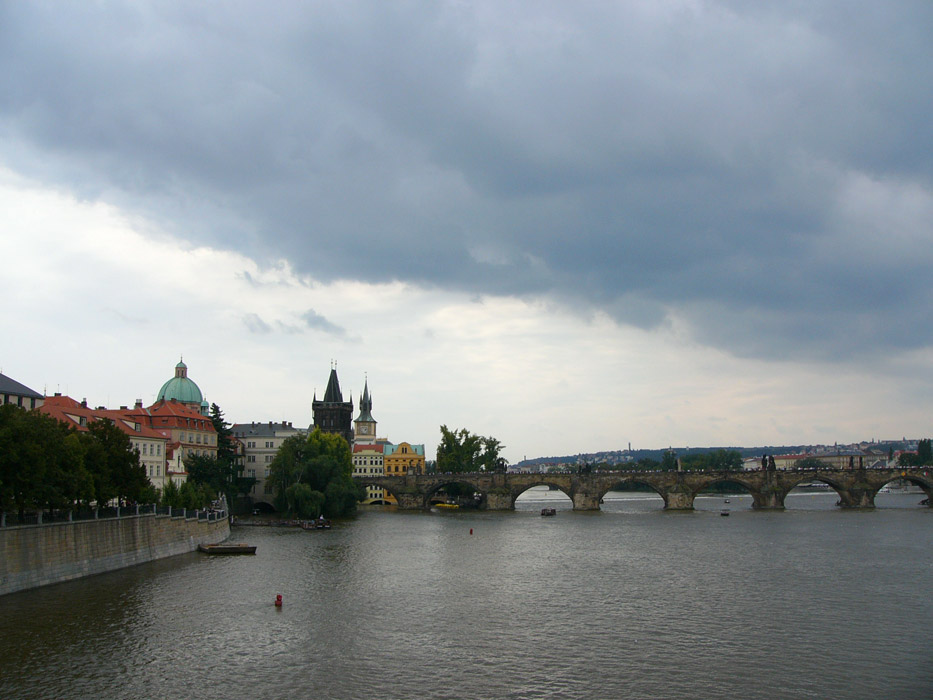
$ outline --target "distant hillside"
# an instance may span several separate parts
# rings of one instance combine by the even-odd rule
[[[621,450],[586,453],[581,453],[574,455],[540,457],[523,460],[511,466],[515,468],[531,467],[541,465],[548,466],[590,464],[599,464],[616,465],[648,458],[660,461],[668,450],[672,450],[680,457],[696,454],[703,454],[722,449],[738,451],[744,458],[766,455],[797,454],[808,452],[816,454],[829,452],[835,449],[857,449],[859,445],[794,445],[742,447],[738,446],[718,447],[678,447],[654,449]],[[915,441],[909,440],[866,443],[885,450],[916,449]]]

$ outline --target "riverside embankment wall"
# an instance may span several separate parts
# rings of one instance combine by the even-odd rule
[[[211,521],[151,514],[108,519],[0,528],[0,595],[106,572],[196,550],[199,544],[214,544],[226,539],[230,534],[229,521],[224,517]]]

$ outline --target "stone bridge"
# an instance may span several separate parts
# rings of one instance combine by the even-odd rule
[[[710,486],[726,482],[739,485],[752,495],[755,509],[783,509],[785,497],[797,485],[813,482],[824,482],[838,493],[840,506],[847,508],[873,508],[875,494],[889,482],[899,479],[918,485],[926,495],[929,504],[933,495],[933,467],[915,468],[839,470],[835,469],[759,471],[623,472],[563,473],[498,473],[484,472],[391,476],[355,476],[354,481],[360,485],[370,485],[382,488],[394,496],[402,510],[428,510],[438,491],[451,484],[467,485],[480,495],[479,508],[487,510],[512,510],[517,497],[534,486],[545,485],[560,490],[572,500],[574,510],[586,511],[599,510],[600,501],[607,492],[638,484],[647,486],[661,496],[667,510],[692,510],[695,497]]]

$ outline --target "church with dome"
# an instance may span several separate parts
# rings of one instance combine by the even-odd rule
[[[181,359],[175,367],[175,375],[163,384],[156,398],[156,403],[163,401],[176,401],[185,405],[202,415],[209,415],[209,406],[197,384],[187,376],[188,367]]]

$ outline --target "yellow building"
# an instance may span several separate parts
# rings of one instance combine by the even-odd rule
[[[424,444],[413,445],[404,441],[397,445],[389,444],[385,446],[383,461],[384,465],[384,472],[386,476],[396,476],[408,474],[425,474],[425,467]]]

